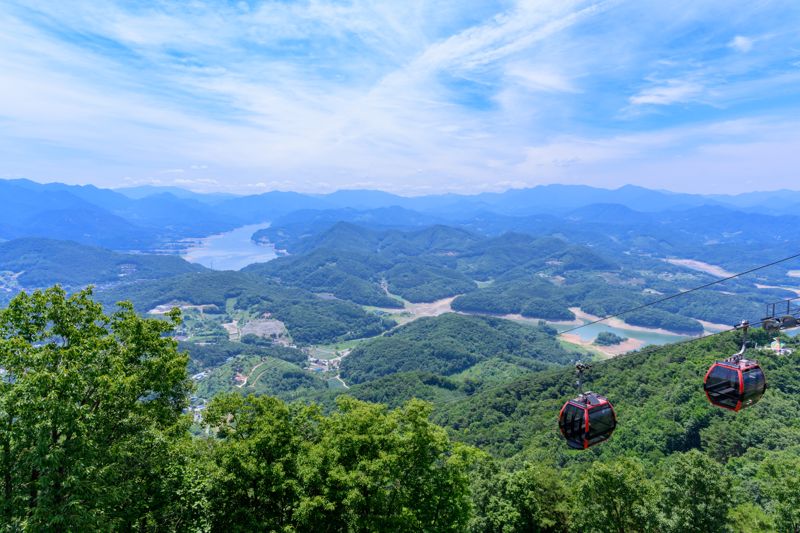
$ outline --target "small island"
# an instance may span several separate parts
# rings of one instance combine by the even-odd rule
[[[622,343],[628,340],[627,338],[619,336],[614,333],[610,332],[600,332],[597,336],[594,342],[597,345],[604,346],[608,346],[617,345]]]

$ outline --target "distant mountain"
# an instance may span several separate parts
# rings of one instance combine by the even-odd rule
[[[718,203],[702,196],[652,190],[630,185],[615,189],[604,189],[581,185],[543,185],[526,189],[514,189],[501,193],[486,193],[473,197],[494,209],[501,208],[504,214],[565,213],[590,204],[619,204],[640,211],[660,211],[670,209],[679,209]]]
[[[329,204],[336,207],[345,207],[359,209],[372,209],[386,207],[391,207],[405,205],[408,203],[408,198],[381,191],[373,190],[363,190],[351,189],[337,191],[333,193],[322,195],[315,195],[315,197],[322,199]]]
[[[385,207],[365,210],[351,208],[320,210],[299,210],[280,217],[272,222],[270,227],[258,231],[252,236],[255,241],[269,241],[277,247],[295,253],[303,244],[305,238],[325,232],[339,222],[345,222],[361,225],[375,229],[407,229],[440,223],[441,219],[436,216],[422,213],[399,207]]]
[[[727,206],[738,209],[753,212],[760,212],[764,214],[795,214],[800,213],[800,191],[793,191],[785,190],[753,192],[736,195],[710,195],[709,197]]]
[[[593,204],[581,207],[566,214],[564,218],[572,222],[609,224],[614,225],[639,224],[644,224],[651,223],[656,218],[655,215],[634,210],[624,205],[618,204],[601,204]]]
[[[190,237],[200,237],[234,228],[245,223],[237,217],[215,211],[210,205],[191,199],[182,199],[170,194],[164,193],[136,200],[116,192],[91,186],[75,186],[58,183],[40,184],[27,180],[0,181],[0,195],[3,199],[3,208],[0,212],[0,239],[12,239],[24,237],[43,237],[67,240],[119,250],[146,250],[161,247],[164,243]]]
[[[202,195],[174,187],[139,187],[114,190],[57,183],[41,184],[26,180],[0,181],[3,209],[0,213],[0,240],[32,236],[56,238],[122,250],[158,250],[182,240],[210,235],[250,223],[271,222],[273,226],[254,235],[292,253],[317,247],[315,240],[341,220],[375,229],[409,229],[437,224],[459,227],[482,235],[499,235],[509,231],[540,236],[550,235],[575,243],[608,249],[616,253],[631,252],[680,257],[699,257],[707,246],[737,247],[735,252],[727,248],[717,255],[732,254],[747,261],[764,248],[777,248],[795,241],[795,213],[800,212],[800,191],[759,192],[740,195],[695,195],[652,190],[630,185],[611,190],[581,185],[549,185],[472,195],[449,194],[409,197],[373,190],[345,190],[319,195],[275,191],[251,196]]]
[[[324,209],[336,207],[322,198],[318,198],[294,192],[287,192],[275,191],[256,195],[233,198],[219,203],[215,206],[218,212],[222,214],[244,220],[249,223],[256,223],[270,221],[294,211],[308,209]]]
[[[177,187],[144,185],[146,186],[141,186],[117,188],[113,190],[132,199],[141,199],[150,196],[158,195],[168,193],[178,198],[196,200],[204,203],[213,204],[218,203],[221,201],[239,197],[239,195],[224,193],[198,193]]]

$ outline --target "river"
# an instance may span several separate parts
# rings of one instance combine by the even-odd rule
[[[197,263],[215,270],[238,270],[254,263],[269,261],[277,257],[273,244],[257,244],[251,240],[252,234],[258,230],[269,227],[270,223],[262,223],[239,227],[231,231],[206,237],[199,240],[197,244],[186,249],[181,255],[185,259],[190,262]]]

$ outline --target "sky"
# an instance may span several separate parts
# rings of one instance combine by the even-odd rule
[[[612,188],[627,184],[692,193],[731,193],[800,187],[800,2],[748,0],[535,0],[501,1],[457,0],[224,1],[4,0],[0,4],[0,177],[119,187],[149,184],[249,194],[275,190],[326,192],[346,188],[378,189],[409,195],[447,192],[474,193],[555,183],[584,184]]]

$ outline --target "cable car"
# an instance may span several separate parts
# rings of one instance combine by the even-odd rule
[[[607,440],[611,435],[616,427],[617,422],[615,413],[612,404],[604,396],[591,392],[586,392],[565,403],[561,410],[559,417],[559,427],[569,446],[575,449],[586,449]]]
[[[767,387],[765,376],[757,361],[750,360],[743,358],[747,343],[748,321],[744,321],[736,328],[744,331],[743,345],[739,352],[723,361],[718,361],[711,365],[704,378],[704,389],[708,399],[713,405],[737,412],[758,402],[763,395]]]
[[[721,407],[737,412],[758,402],[763,395],[767,387],[765,376],[758,363],[754,361],[740,358],[738,354],[726,360],[715,362],[709,369],[705,376],[704,387],[708,400],[715,406]]]

